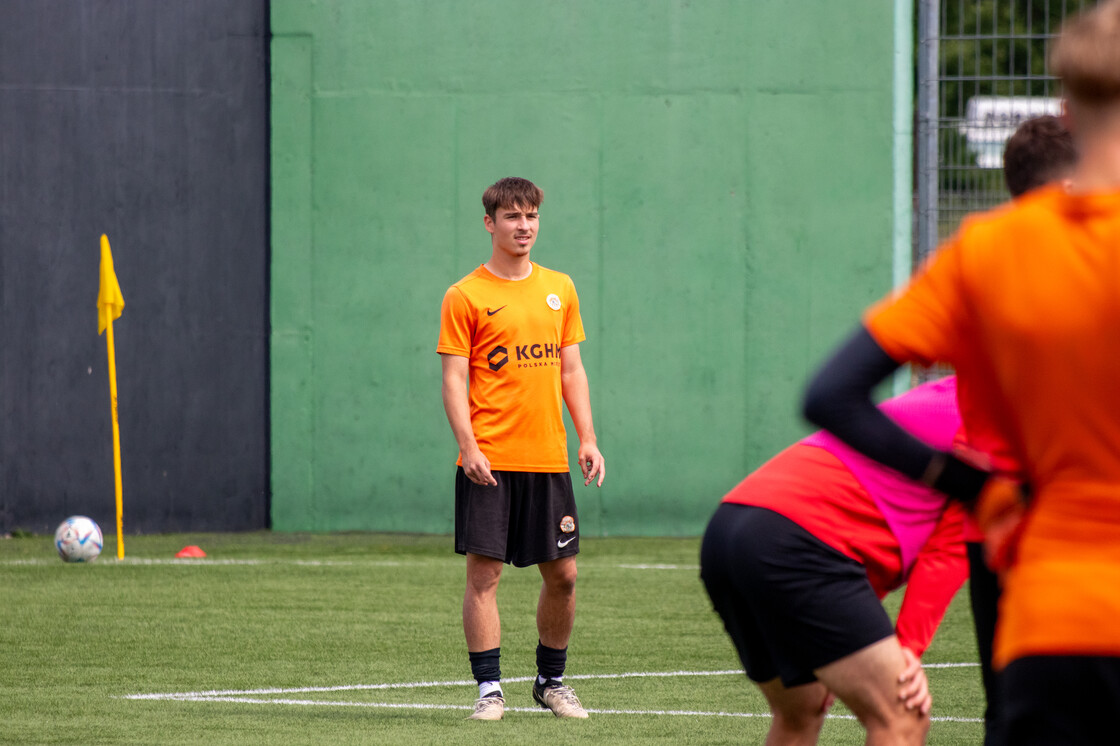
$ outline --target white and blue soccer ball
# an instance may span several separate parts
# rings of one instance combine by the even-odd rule
[[[69,563],[88,562],[94,561],[100,555],[103,545],[103,537],[101,529],[96,522],[85,516],[71,516],[61,523],[56,530],[54,540],[57,551],[62,560]]]

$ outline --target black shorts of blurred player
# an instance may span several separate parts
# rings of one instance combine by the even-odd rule
[[[570,474],[502,471],[492,471],[497,486],[479,485],[467,478],[462,467],[457,467],[455,486],[455,551],[460,554],[475,554],[500,560],[518,567],[524,567],[579,554],[578,518]]]
[[[1021,746],[1111,746],[1120,742],[1120,728],[1117,724],[1116,702],[1120,702],[1120,660],[1115,657],[1081,656],[1028,656],[1012,661],[1000,675],[1000,694],[1007,724],[1006,743]]]
[[[892,624],[869,582],[863,565],[825,544],[792,521],[768,509],[725,503],[716,511],[705,534],[701,551],[701,575],[712,602],[735,646],[750,679],[760,684],[778,677],[787,688],[817,681],[815,670],[895,634]]]
[[[715,512],[703,540],[701,550],[701,577],[750,677],[764,694],[772,715],[768,743],[808,743],[817,741],[834,696],[847,704],[868,733],[868,743],[923,744],[929,727],[928,684],[917,660],[903,648],[860,563],[831,548],[793,522],[766,508],[724,503]]]
[[[1000,691],[1000,676],[992,668],[992,654],[998,615],[998,604],[1001,593],[999,577],[988,567],[984,554],[984,545],[979,542],[966,542],[970,570],[969,593],[981,667],[981,678],[986,697],[984,746],[1001,746],[1007,743],[1005,720]]]

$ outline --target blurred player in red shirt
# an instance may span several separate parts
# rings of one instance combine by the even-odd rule
[[[710,522],[701,548],[701,577],[748,674],[766,696],[773,718],[767,743],[815,743],[834,695],[841,699],[867,729],[869,743],[921,744],[929,727],[930,694],[919,662],[948,606],[967,575],[962,508],[947,503],[945,495],[866,458],[827,433],[819,431],[779,453],[727,494]],[[954,377],[926,383],[881,405],[888,417],[932,447],[948,450],[962,434]],[[905,584],[906,590],[897,622],[893,626],[879,599]]]

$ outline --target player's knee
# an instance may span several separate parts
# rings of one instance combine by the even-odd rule
[[[913,717],[903,719],[900,725],[899,734],[902,739],[899,743],[904,743],[925,744],[930,727],[930,721],[928,716],[917,715]]]
[[[569,573],[561,574],[552,578],[549,582],[550,589],[559,594],[570,594],[574,593],[576,584],[576,573],[574,569]]]
[[[929,716],[913,711],[897,709],[889,712],[859,719],[869,734],[875,733],[890,734],[889,742],[901,744],[924,744],[930,727]]]
[[[772,713],[773,717],[771,728],[775,735],[781,735],[776,741],[794,740],[798,742],[813,740],[808,737],[817,735],[822,729],[826,715],[823,711],[817,710],[784,711],[776,710]]]
[[[559,594],[569,594],[574,593],[577,577],[577,568],[575,562],[566,562],[550,568],[543,576],[544,581],[550,591]]]
[[[495,593],[500,579],[502,567],[499,563],[481,565],[477,564],[468,568],[467,577],[467,588],[469,593],[480,594]]]

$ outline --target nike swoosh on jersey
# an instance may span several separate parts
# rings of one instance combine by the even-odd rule
[[[563,548],[572,542],[577,537],[572,536],[564,540],[558,540],[557,543],[558,548]]]
[[[507,304],[500,307],[498,308],[493,310],[487,309],[486,315],[491,316],[497,313],[506,307]]]

